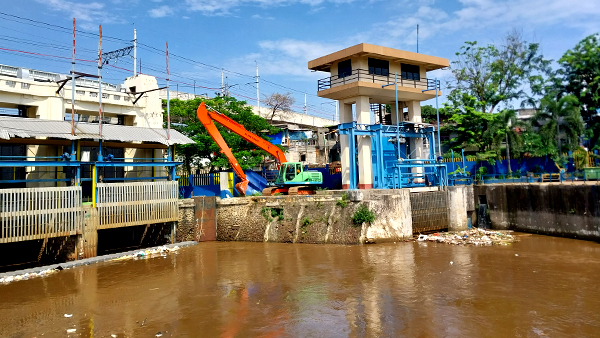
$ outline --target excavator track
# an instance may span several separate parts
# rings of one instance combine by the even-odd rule
[[[315,187],[311,186],[297,186],[293,187],[288,188],[288,195],[314,195],[315,193]]]
[[[263,189],[262,194],[264,196],[272,196],[277,194],[290,195],[315,195],[315,187],[311,186],[295,186],[290,188],[282,187],[270,187]]]
[[[262,194],[264,196],[272,196],[278,193],[283,194],[288,194],[288,188],[274,187],[270,187],[263,189]]]

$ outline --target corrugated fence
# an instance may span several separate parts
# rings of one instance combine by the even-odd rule
[[[97,185],[98,189],[97,204],[99,223],[99,229],[103,229],[119,227],[168,222],[173,222],[178,220],[178,181],[159,181],[157,182],[113,183],[100,183]]]
[[[65,187],[24,188],[14,189],[0,189],[0,243],[5,243],[40,239],[53,237],[75,235],[81,229],[83,222],[82,195],[80,186]]]

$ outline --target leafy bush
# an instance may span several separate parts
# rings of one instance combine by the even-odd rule
[[[313,223],[308,217],[304,217],[301,222],[302,226],[302,227],[306,227],[312,224]]]
[[[352,218],[352,219],[354,226],[359,226],[366,222],[367,223],[372,223],[375,219],[376,217],[374,212],[370,210],[369,209],[366,205],[362,204],[358,208],[354,214]]]

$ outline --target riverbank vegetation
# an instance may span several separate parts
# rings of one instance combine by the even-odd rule
[[[594,34],[585,38],[568,51],[556,62],[546,59],[541,53],[539,44],[526,42],[518,32],[511,32],[497,45],[482,46],[475,42],[466,42],[456,54],[457,60],[451,63],[452,78],[448,83],[449,92],[446,103],[439,109],[441,128],[447,147],[454,150],[464,149],[468,153],[476,155],[478,160],[492,162],[504,156],[508,158],[550,157],[561,167],[566,161],[564,154],[585,147],[589,150],[600,150],[600,34]],[[433,123],[436,119],[435,107],[423,106],[422,115],[425,122]],[[518,113],[530,113],[526,117]]]

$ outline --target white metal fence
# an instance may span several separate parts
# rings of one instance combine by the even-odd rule
[[[73,235],[82,230],[83,214],[80,185],[71,187],[54,187],[7,189],[0,189],[0,243],[5,243]]]
[[[98,215],[99,219],[99,229],[103,229],[157,223],[178,221],[178,181],[161,181],[156,182],[115,183],[101,183],[97,184],[98,189],[97,202]]]

